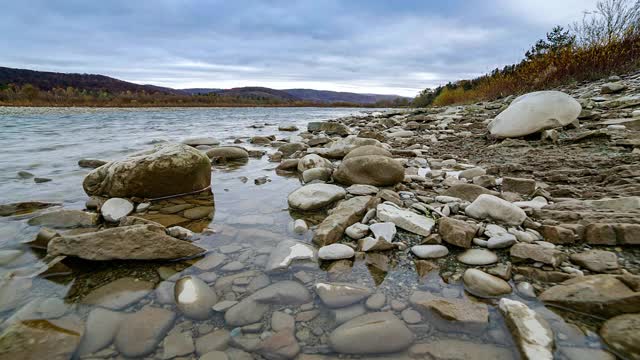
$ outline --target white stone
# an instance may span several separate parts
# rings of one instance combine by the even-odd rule
[[[216,293],[202,280],[195,276],[187,276],[177,280],[174,290],[175,302],[178,308],[186,317],[197,320],[205,320],[209,318],[212,313],[212,308],[218,301]]]
[[[366,236],[369,232],[369,226],[361,223],[355,223],[347,228],[344,233],[351,238],[357,240],[362,238]]]
[[[457,256],[457,260],[462,263],[469,265],[479,266],[492,264],[497,262],[498,258],[496,254],[491,251],[483,249],[469,249]]]
[[[349,194],[356,195],[370,195],[377,194],[378,190],[380,189],[376,187],[371,185],[358,184],[356,184],[348,187],[346,190]]]
[[[548,201],[544,197],[540,196],[537,196],[532,199],[533,200],[527,201],[514,202],[513,204],[519,207],[524,209],[527,208],[537,209],[537,210],[541,209],[545,206],[548,205]]]
[[[559,91],[540,91],[526,94],[517,98],[488,125],[489,132],[494,136],[499,138],[520,137],[544,130],[567,125],[576,120],[582,109],[581,105],[569,95]]]
[[[292,208],[307,211],[320,209],[329,205],[338,200],[343,199],[346,195],[346,191],[339,186],[327,184],[308,184],[296,190],[289,195],[288,200],[289,206]]]
[[[499,303],[499,308],[508,323],[515,341],[519,348],[523,358],[529,360],[553,360],[553,354],[554,340],[553,333],[546,320],[545,320],[533,310],[523,303],[505,298],[502,298]]]
[[[190,230],[180,226],[173,226],[171,227],[166,229],[166,231],[167,235],[183,240],[191,240],[194,235],[194,233]]]
[[[277,246],[273,249],[267,262],[266,269],[268,271],[274,271],[287,269],[294,261],[301,262],[316,262],[316,250],[310,245],[292,240],[284,240],[279,242]]]
[[[376,239],[372,237],[367,237],[360,240],[359,243],[360,250],[364,252],[375,251],[384,251],[389,250],[395,248],[395,244],[387,241],[383,238]]]
[[[489,238],[487,246],[490,249],[498,249],[505,248],[509,247],[513,245],[517,242],[516,236],[512,234],[508,233],[502,233],[504,234],[497,235]]]
[[[293,225],[294,231],[295,233],[299,234],[303,234],[307,232],[308,231],[308,227],[304,219],[298,219],[296,220],[295,220]]]
[[[446,256],[449,252],[446,246],[440,245],[416,245],[411,248],[411,251],[418,257],[423,259],[427,259],[438,258]]]
[[[526,213],[522,209],[507,201],[492,195],[482,194],[471,204],[465,208],[465,214],[476,219],[491,219],[511,225],[521,225],[527,217]]]
[[[377,217],[382,221],[395,223],[394,224],[398,227],[404,230],[424,236],[428,236],[435,225],[435,220],[426,216],[417,214],[407,210],[403,210],[393,203],[386,202],[377,206]]]
[[[328,160],[316,154],[309,154],[300,159],[298,163],[298,170],[301,174],[306,170],[319,167],[326,168],[333,168],[332,163]]]
[[[342,244],[332,244],[325,246],[321,247],[318,252],[318,257],[323,260],[332,260],[347,259],[351,258],[355,255],[355,251],[350,247],[346,245]]]
[[[374,238],[380,240],[380,239],[384,240],[388,242],[393,242],[394,238],[396,234],[396,225],[391,222],[384,222],[382,223],[376,223],[369,226],[370,229],[374,236]]]
[[[130,214],[134,210],[134,206],[129,200],[121,198],[110,198],[103,204],[101,208],[101,212],[103,217],[106,221],[114,223],[119,222],[123,218]]]

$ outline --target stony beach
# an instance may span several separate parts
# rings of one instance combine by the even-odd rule
[[[295,124],[254,122],[255,135],[220,140],[213,131],[177,142],[161,142],[120,159],[80,159],[86,203],[81,210],[34,199],[0,205],[3,221],[24,223],[33,237],[7,242],[0,252],[0,357],[11,359],[282,359],[382,358],[389,359],[640,359],[640,72],[554,90],[463,106],[384,111],[308,123],[305,128]],[[22,170],[16,178],[31,179],[37,176]]]

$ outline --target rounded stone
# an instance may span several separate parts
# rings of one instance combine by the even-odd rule
[[[457,256],[457,260],[460,262],[468,265],[479,266],[487,265],[495,263],[498,261],[497,255],[491,251],[482,249],[469,249]]]
[[[112,198],[105,201],[100,210],[103,217],[106,221],[114,223],[119,222],[123,218],[132,213],[134,209],[134,205],[128,200],[121,198]]]
[[[420,258],[425,259],[439,258],[448,255],[449,252],[446,246],[440,245],[416,245],[411,248],[412,253]]]
[[[288,200],[289,206],[292,208],[307,211],[320,209],[341,199],[346,196],[346,191],[339,186],[327,184],[311,184],[302,187],[296,190],[289,195]]]
[[[217,295],[205,282],[194,276],[187,276],[177,280],[174,291],[175,302],[179,310],[186,316],[195,320],[204,320],[209,318],[213,312],[212,308],[217,302]]]
[[[333,168],[333,164],[328,160],[316,154],[309,154],[301,158],[298,162],[298,171],[302,173],[307,170],[314,168]]]
[[[611,318],[604,323],[600,331],[600,333],[604,341],[613,349],[618,353],[631,359],[637,359],[640,352],[640,314],[626,314]]]
[[[359,184],[378,186],[391,186],[401,182],[404,178],[404,168],[400,163],[389,157],[378,155],[366,155],[347,159],[342,162],[334,174],[334,178],[337,182],[348,185]]]
[[[355,251],[350,247],[346,245],[342,244],[332,244],[325,246],[321,247],[318,252],[318,257],[323,260],[332,260],[347,259],[351,258],[355,255]]]
[[[477,269],[467,269],[463,276],[463,282],[466,290],[470,293],[476,296],[486,298],[492,298],[511,293],[512,289],[508,283],[502,279]]]
[[[377,155],[389,157],[393,157],[392,156],[391,152],[379,146],[371,145],[360,146],[355,148],[347,153],[343,159],[345,160],[356,157],[362,156],[373,155]]]
[[[414,339],[414,334],[407,328],[405,324],[390,312],[376,312],[357,317],[343,324],[334,330],[329,337],[329,343],[333,350],[339,353],[352,354],[371,354],[392,353],[401,351],[409,347]]]

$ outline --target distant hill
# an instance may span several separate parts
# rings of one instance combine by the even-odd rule
[[[105,91],[115,95],[126,92],[139,93],[144,92],[150,94],[158,93],[168,95],[192,96],[212,94],[254,101],[296,102],[297,101],[328,104],[333,103],[348,103],[366,105],[374,104],[379,101],[393,101],[397,99],[411,99],[393,95],[362,94],[354,93],[307,89],[293,89],[279,90],[263,87],[243,87],[227,89],[207,88],[174,89],[149,85],[142,85],[129,82],[102,75],[48,72],[0,67],[0,86],[11,84],[19,86],[30,84],[44,91],[49,91],[55,88],[61,88],[65,89],[69,87],[82,91],[98,92]]]
[[[117,93],[129,91],[134,92],[145,92],[152,93],[157,92],[171,94],[183,94],[178,90],[150,85],[141,85],[120,80],[103,75],[48,72],[0,67],[0,84],[10,84],[21,85],[30,84],[37,87],[42,90],[50,90],[54,88],[64,88],[71,87],[84,90],[93,91],[106,91]]]

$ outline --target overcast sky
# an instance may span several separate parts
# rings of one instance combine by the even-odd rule
[[[195,87],[227,88],[252,85],[276,88],[309,88],[367,93],[383,93],[413,96],[422,89],[455,80],[472,77],[520,60],[524,52],[556,24],[567,24],[580,19],[584,10],[593,8],[596,0],[457,0],[375,1],[370,0],[256,1],[234,0],[114,0],[102,1],[80,0],[3,0],[0,13],[0,66],[64,72],[99,73],[138,83],[182,88]]]

